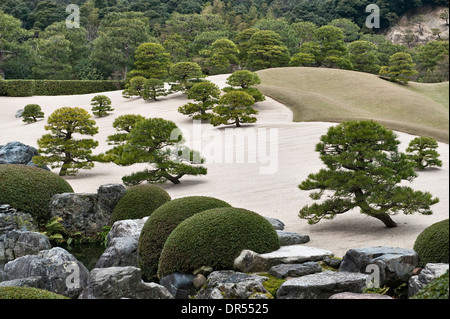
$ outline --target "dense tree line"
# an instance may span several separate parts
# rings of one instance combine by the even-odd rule
[[[155,0],[3,0],[0,4],[0,74],[7,79],[86,79],[90,80],[116,78],[123,79],[136,71],[136,49],[143,43],[157,43],[162,45],[168,63],[189,61],[198,63],[205,74],[229,73],[243,67],[253,71],[266,68],[285,66],[309,66],[341,68],[365,72],[378,73],[382,66],[389,66],[390,56],[402,51],[411,55],[416,66],[418,80],[430,82],[448,80],[448,41],[441,41],[437,33],[436,41],[413,47],[394,45],[364,26],[367,16],[365,9],[369,3],[376,3],[381,9],[381,27],[385,28],[396,22],[401,15],[407,11],[427,4],[448,5],[448,1],[438,0],[399,0],[395,1],[337,0],[320,1],[316,0]],[[68,15],[65,8],[69,4],[80,5],[80,28],[67,28],[65,22]]]

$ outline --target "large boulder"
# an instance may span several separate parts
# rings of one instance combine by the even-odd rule
[[[449,264],[441,263],[429,263],[422,270],[419,275],[413,276],[410,278],[408,286],[408,295],[411,296],[415,295],[419,291],[437,278],[445,274],[449,269]]]
[[[222,271],[216,271],[211,273],[208,277],[206,286],[201,289],[196,296],[196,299],[265,299],[273,297],[266,289],[263,285],[263,282],[268,281],[267,277],[252,274],[248,274],[227,270]]]
[[[29,231],[37,231],[38,227],[36,222],[31,214],[18,211],[14,208],[13,208],[8,204],[0,205],[0,236],[5,234],[12,230],[16,230],[25,229]]]
[[[375,282],[382,286],[396,287],[403,283],[407,282],[411,276],[414,269],[418,267],[419,263],[419,259],[417,254],[414,250],[410,249],[391,247],[367,247],[369,248],[352,249],[346,252],[338,271],[366,273],[371,273]]]
[[[296,245],[308,243],[310,241],[310,237],[307,235],[300,234],[292,232],[288,232],[279,230],[276,230],[277,233],[280,239],[280,245],[283,246]]]
[[[3,241],[0,237],[0,247],[0,256],[0,260],[10,261],[15,259],[21,257],[28,255],[36,255],[41,251],[51,249],[51,245],[49,240],[46,236],[42,234],[37,232],[33,232],[13,230],[9,232],[3,236]]]
[[[130,266],[137,267],[137,250],[139,237],[143,227],[148,218],[147,216],[142,219],[134,220],[124,220],[115,222],[108,234],[107,241],[107,248],[97,262],[95,268],[119,267]]]
[[[146,283],[141,280],[141,272],[139,268],[128,266],[130,267],[121,267],[97,268],[92,270],[89,277],[88,284],[79,297],[81,299],[152,299],[173,299],[173,296],[161,285],[154,283]]]
[[[320,261],[327,256],[333,255],[332,252],[322,249],[300,245],[292,245],[288,246],[283,246],[279,249],[270,253],[262,254],[258,254],[250,250],[243,250],[239,256],[234,260],[234,270],[247,273],[250,272],[267,272],[274,266],[281,264],[298,264],[313,261]]]
[[[39,155],[39,154],[36,148],[26,145],[20,142],[11,142],[3,146],[0,146],[0,164],[21,164],[25,165],[36,166],[32,160],[33,157]],[[50,170],[46,167],[41,167],[48,170]]]
[[[327,271],[319,273],[304,276],[287,281],[282,284],[278,290],[276,295],[277,299],[327,299],[336,293],[347,292],[361,293],[367,287],[367,283],[371,276],[364,274],[358,273],[340,272]]]
[[[62,224],[66,230],[73,233],[80,232],[85,236],[93,236],[102,231],[103,227],[109,225],[114,207],[125,192],[125,186],[118,184],[108,184],[100,187],[97,193],[67,193],[54,195],[50,203],[50,208],[51,216],[57,216],[62,218]]]
[[[22,279],[30,277],[41,277],[42,281],[43,289],[57,293],[72,298],[77,298],[87,283],[89,272],[84,265],[80,262],[72,255],[61,247],[56,247],[49,250],[40,251],[37,255],[29,255],[21,257],[7,263],[4,270],[9,280]]]

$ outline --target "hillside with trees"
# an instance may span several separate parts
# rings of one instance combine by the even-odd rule
[[[242,68],[254,71],[269,68],[291,66],[338,68],[377,74],[383,66],[388,66],[390,57],[395,53],[402,52],[411,55],[417,73],[410,78],[419,82],[435,82],[448,81],[448,61],[449,51],[448,40],[438,31],[427,43],[391,43],[382,33],[401,20],[403,15],[426,6],[439,9],[442,13],[434,23],[448,29],[448,1],[442,0],[409,1],[405,0],[390,1],[380,0],[375,2],[380,8],[380,29],[368,29],[365,24],[367,18],[366,7],[374,1],[364,0],[336,0],[328,1],[306,0],[137,0],[3,0],[0,4],[0,74],[5,79],[97,80],[106,79],[129,79],[136,74],[136,49],[144,43],[156,43],[162,46],[164,55],[169,57],[169,63],[194,62],[200,65],[204,74],[210,75],[231,72]],[[68,4],[80,5],[80,28],[66,28],[65,20],[71,14],[65,11]],[[421,22],[419,15],[414,21],[418,26]],[[420,26],[411,32],[420,32]]]

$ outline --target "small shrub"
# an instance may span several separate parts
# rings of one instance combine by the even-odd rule
[[[226,208],[218,208],[201,212],[187,219],[178,225],[168,238],[163,248],[160,259],[157,277],[161,278],[173,272],[190,273],[204,266],[209,266],[215,270],[226,269],[232,269],[234,261],[245,248],[258,253],[267,253],[279,249],[280,245],[278,236],[272,225],[263,217],[253,212],[243,209],[230,207]]]
[[[414,245],[414,250],[417,252],[421,266],[424,266],[428,263],[449,263],[449,221],[448,219],[434,224],[426,228],[417,238]]]
[[[42,111],[40,106],[36,104],[30,104],[26,105],[22,114],[23,120],[23,122],[28,123],[32,123],[36,122],[38,118],[44,118],[44,114]]]
[[[119,220],[140,219],[150,215],[160,206],[171,200],[170,195],[163,189],[155,185],[145,184],[137,185],[129,188],[122,197],[114,209],[111,218],[111,224]]]
[[[99,117],[103,117],[109,115],[109,112],[111,112],[114,110],[111,106],[111,102],[110,98],[104,95],[96,95],[91,101],[91,103],[93,114]]]
[[[0,287],[0,300],[5,299],[69,299],[69,298],[52,292],[40,289],[29,287]]]
[[[55,174],[49,171],[31,166],[11,164],[4,165],[0,165],[0,204],[9,204],[13,207],[23,212],[30,213],[39,224],[44,224],[50,219],[50,214],[49,203],[53,195],[64,193],[71,193],[74,191],[67,181]]]
[[[167,239],[173,230],[182,222],[186,219],[196,214],[206,210],[223,207],[231,207],[225,202],[215,198],[199,196],[193,196],[176,199],[168,202],[156,209],[145,224],[140,235],[138,247],[138,263],[143,275],[147,281],[155,281],[157,277],[158,264],[161,252]]]

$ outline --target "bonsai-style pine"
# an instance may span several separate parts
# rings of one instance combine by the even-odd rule
[[[417,137],[410,142],[409,146],[406,150],[407,153],[409,153],[411,159],[415,164],[416,168],[422,170],[428,167],[432,167],[436,166],[438,167],[442,167],[442,162],[439,158],[440,154],[436,151],[439,146],[436,140],[432,138],[428,137]]]
[[[30,104],[26,105],[22,114],[23,120],[23,122],[28,123],[32,123],[36,122],[38,118],[44,118],[44,114],[42,111],[40,106],[36,104]]]
[[[265,101],[265,96],[256,88],[251,86],[257,85],[261,83],[259,76],[255,73],[247,70],[235,71],[227,80],[226,83],[231,86],[224,88],[225,93],[226,92],[236,91],[235,90],[243,91],[249,94],[254,98],[256,102]]]
[[[114,110],[111,106],[111,102],[110,98],[104,95],[96,95],[91,101],[92,110],[93,114],[99,117],[104,117],[110,114],[108,113],[114,111]]]
[[[38,143],[40,156],[33,157],[33,162],[39,166],[49,165],[53,168],[61,167],[59,174],[60,176],[71,175],[75,175],[79,169],[90,169],[94,167],[91,155],[93,149],[98,146],[98,142],[91,139],[75,139],[75,134],[92,136],[98,133],[98,128],[95,121],[91,119],[91,115],[84,109],[76,107],[63,107],[53,112],[48,119],[48,124],[45,129],[52,132],[41,137],[37,142]]]
[[[414,77],[418,73],[415,69],[415,65],[412,58],[410,54],[403,52],[394,53],[390,58],[389,66],[383,66],[380,70],[380,75],[385,75],[389,77],[392,82],[398,82],[403,84],[407,84],[413,75]]]
[[[171,91],[179,91],[186,92],[190,87],[192,81],[200,79],[205,77],[202,72],[201,67],[197,63],[193,62],[181,62],[174,64],[171,68],[169,72],[169,77],[172,82],[172,86]]]
[[[316,151],[320,153],[320,158],[328,169],[322,169],[318,173],[309,175],[308,179],[299,184],[299,188],[306,191],[315,190],[310,196],[313,200],[320,200],[325,194],[329,197],[320,204],[307,205],[300,210],[299,217],[307,219],[310,224],[315,224],[324,219],[332,219],[336,216],[347,212],[358,207],[362,213],[380,220],[389,228],[398,226],[389,216],[397,213],[412,214],[416,212],[426,215],[433,214],[429,207],[440,201],[427,192],[415,191],[409,187],[399,185],[403,180],[410,181],[417,177],[412,164],[407,155],[398,151],[399,142],[395,134],[378,123],[373,121],[349,121],[329,129],[327,134],[321,137],[321,141],[316,147]]]
[[[188,99],[192,99],[199,103],[187,103],[186,105],[179,107],[178,111],[183,114],[191,117],[195,120],[209,120],[212,115],[208,111],[212,110],[217,103],[219,99],[221,91],[219,87],[215,84],[211,82],[207,81],[205,82],[197,83],[190,88],[188,92]]]
[[[215,126],[224,125],[230,125],[235,124],[238,128],[244,123],[255,123],[258,119],[251,116],[259,113],[251,107],[255,104],[255,99],[247,93],[242,91],[231,91],[222,96],[219,101],[219,105],[214,108],[214,113],[211,118],[210,123]]]
[[[108,140],[107,140],[110,145],[118,145],[122,144],[127,140],[127,136],[138,122],[145,120],[144,116],[131,114],[129,115],[124,115],[120,116],[113,121],[113,127],[119,132],[115,134],[108,136]]]
[[[116,165],[127,166],[139,163],[149,163],[152,167],[143,171],[134,173],[128,176],[122,178],[125,185],[136,185],[146,181],[150,183],[162,183],[169,181],[175,184],[179,184],[182,177],[186,175],[206,175],[207,169],[195,164],[202,164],[204,161],[198,153],[182,145],[182,137],[181,132],[173,122],[158,118],[151,118],[137,122],[128,135],[124,135],[123,144],[117,146],[103,154],[97,156],[104,161],[114,162]]]
[[[123,98],[131,98],[135,96],[137,96],[141,97],[143,93],[144,89],[144,85],[147,80],[145,77],[141,76],[136,76],[132,78],[131,78],[127,84],[125,85],[125,89],[122,93]]]
[[[152,78],[150,78],[144,82],[143,89],[141,93],[144,100],[153,100],[157,101],[157,97],[161,96],[165,96],[169,94],[167,92],[165,89],[165,85],[163,80]]]

